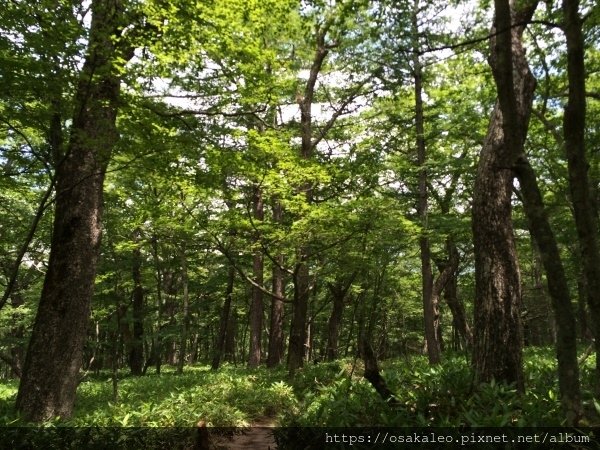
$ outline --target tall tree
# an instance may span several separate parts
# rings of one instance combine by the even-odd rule
[[[233,342],[233,339],[231,325],[231,314],[233,293],[235,278],[235,267],[231,264],[228,268],[227,277],[227,285],[225,295],[224,303],[221,310],[218,332],[211,367],[214,371],[219,368],[223,354],[227,353],[227,342]]]
[[[556,316],[557,332],[557,354],[559,369],[559,382],[562,404],[567,416],[567,422],[574,425],[582,414],[576,348],[575,319],[571,304],[569,290],[556,241],[550,226],[535,174],[524,152],[524,147],[531,112],[536,81],[529,68],[522,42],[522,34],[537,5],[536,1],[521,5],[512,13],[508,1],[496,0],[496,35],[490,61],[498,93],[498,100],[495,110],[499,122],[496,126],[502,147],[497,150],[501,154],[497,163],[513,169],[518,179],[531,234],[540,250],[547,275],[549,290]],[[480,353],[476,353],[475,366],[479,379],[486,381],[493,377],[516,382],[518,388],[523,389],[522,380],[517,377],[506,378],[507,373],[502,371],[504,367],[516,366],[520,362],[515,358],[504,363],[500,360],[489,364],[489,354],[499,351],[491,347],[486,350],[481,330],[476,329],[476,348]],[[521,343],[513,341],[513,351],[519,352]],[[490,327],[488,322],[485,331],[489,333]],[[512,305],[518,311],[519,303]]]
[[[309,298],[311,285],[310,278],[309,259],[310,247],[305,243],[297,249],[297,263],[293,273],[293,284],[294,288],[293,307],[289,341],[288,360],[288,366],[290,373],[303,366]],[[312,111],[317,81],[327,55],[336,44],[327,42],[329,30],[333,20],[329,20],[316,29],[316,48],[309,72],[309,76],[302,92],[298,92],[296,100],[300,109],[300,128],[301,138],[300,157],[308,161],[313,157],[316,145],[313,135],[314,118]],[[299,189],[308,204],[312,203],[312,186],[310,181],[305,181]]]
[[[346,279],[340,279],[333,283],[328,283],[327,285],[331,295],[333,304],[331,314],[328,321],[327,332],[327,343],[325,356],[328,361],[334,361],[338,356],[338,347],[340,332],[340,328],[342,323],[343,313],[347,295],[354,281],[358,274],[358,270],[356,270]]]
[[[277,253],[274,259],[272,267],[272,294],[270,320],[267,367],[274,367],[282,361],[284,350],[283,321],[284,317],[284,304],[283,300],[284,294],[284,270],[282,269],[284,262],[282,253]],[[273,212],[273,221],[279,225],[282,220],[282,208],[278,199],[274,199],[272,208]]]
[[[133,250],[132,275],[134,285],[132,295],[132,307],[133,329],[131,348],[129,356],[129,362],[131,373],[137,376],[142,375],[144,363],[143,343],[144,333],[144,289],[142,283],[142,276],[141,272],[142,262],[141,251],[139,245],[140,236],[139,235],[139,230],[134,230],[134,239],[137,245]]]
[[[183,297],[183,313],[181,331],[181,336],[179,348],[179,354],[177,364],[177,373],[182,374],[187,353],[187,343],[189,334],[190,310],[188,266],[185,241],[182,245],[181,254],[181,279],[183,291],[182,295]]]
[[[520,132],[523,128],[518,117],[513,74],[513,33],[518,43],[523,28],[512,29],[511,9],[508,0],[495,0],[495,18],[491,33],[489,60],[498,89],[498,101],[494,109],[479,160],[473,198],[472,223],[474,241],[476,286],[473,362],[477,381],[482,382],[494,380],[514,382],[520,391],[524,390],[522,359],[522,327],[520,315],[521,293],[521,280],[517,257],[511,212],[511,201],[513,189],[513,175],[512,168],[524,140]]]
[[[562,4],[567,51],[568,99],[563,118],[563,126],[564,144],[567,157],[569,184],[584,277],[585,292],[592,319],[592,330],[595,338],[596,360],[596,391],[600,392],[600,320],[600,249],[598,241],[598,226],[595,214],[596,209],[591,194],[589,179],[589,165],[585,147],[586,107],[584,45],[581,19],[578,0],[563,0]]]
[[[16,407],[26,419],[34,421],[46,420],[57,416],[69,417],[72,412],[85,339],[100,243],[104,176],[118,133],[116,128],[122,64],[133,56],[131,49],[124,50],[118,42],[125,24],[125,6],[120,0],[94,0],[91,4],[92,16],[87,52],[77,87],[70,140],[64,157],[59,163],[56,174],[57,185],[56,204],[49,265],[31,338],[16,403]]]
[[[569,288],[556,239],[550,225],[535,173],[524,151],[524,147],[531,112],[536,81],[529,67],[522,41],[523,24],[511,30],[511,80],[508,72],[501,69],[501,59],[491,60],[497,65],[493,67],[499,97],[512,94],[507,86],[512,83],[513,87],[514,102],[501,102],[502,117],[509,116],[518,119],[512,122],[504,120],[503,134],[510,133],[513,147],[511,151],[515,173],[518,179],[526,217],[528,221],[530,232],[540,252],[554,311],[557,330],[557,340],[556,345],[561,401],[569,424],[576,424],[582,414],[576,342],[576,323]],[[536,6],[536,1],[526,8],[521,7],[515,11],[515,22],[520,24],[529,20]],[[510,129],[506,126],[519,127]]]
[[[415,99],[415,118],[417,161],[419,169],[417,213],[419,217],[423,231],[419,239],[421,259],[422,295],[424,314],[425,339],[430,364],[438,364],[441,359],[440,339],[436,325],[436,321],[439,314],[438,299],[439,295],[435,296],[433,290],[434,286],[431,262],[431,253],[429,239],[427,235],[428,195],[428,177],[426,165],[426,146],[424,126],[423,89],[423,68],[420,60],[419,31],[419,18],[420,4],[419,0],[415,0],[413,4],[411,21],[412,27],[412,50],[413,56],[412,65]]]
[[[262,252],[258,244],[254,250],[253,261],[253,272],[254,282],[258,285],[252,287],[252,301],[250,309],[250,349],[249,353],[248,366],[255,369],[260,363],[261,357],[262,329],[263,321],[263,290],[261,289],[264,279],[264,260]],[[252,200],[253,217],[258,223],[264,219],[264,208],[261,187],[257,185],[253,187]],[[258,241],[260,237],[257,230],[254,237]]]
[[[348,83],[337,89],[327,84],[332,82],[324,77],[332,70],[328,65],[337,62],[339,70],[345,73],[348,68],[341,65],[356,62],[356,57],[344,47],[345,43],[360,38],[369,39],[368,32],[356,26],[356,17],[360,15],[362,6],[359,2],[349,1],[327,6],[321,5],[313,10],[307,10],[311,22],[315,22],[310,44],[312,56],[308,70],[308,77],[296,94],[296,101],[300,110],[300,143],[299,154],[301,161],[301,166],[306,167],[319,159],[319,145],[324,144],[340,117],[353,111],[355,100],[366,93],[373,78],[372,72],[357,79],[352,72],[348,73]],[[292,278],[294,289],[293,306],[289,341],[288,366],[290,373],[301,367],[304,360],[309,301],[314,279],[311,275],[311,262],[316,252],[314,239],[304,240],[296,249],[296,258]],[[308,218],[306,212],[312,208],[319,193],[319,181],[315,174],[306,173],[296,188],[307,206],[301,214],[301,220]],[[327,118],[319,117],[316,111],[320,93],[329,102],[330,113]]]

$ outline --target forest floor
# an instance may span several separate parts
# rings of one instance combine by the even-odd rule
[[[269,417],[260,417],[251,422],[251,426],[240,433],[231,438],[221,438],[215,439],[215,445],[217,449],[237,450],[248,449],[253,449],[276,450],[277,446],[272,430],[277,424],[275,418]]]
[[[199,422],[204,422],[213,447],[224,449],[252,448],[277,449],[276,442],[298,441],[294,429],[309,427],[444,427],[563,426],[564,418],[560,404],[554,348],[525,348],[524,365],[527,388],[525,394],[519,394],[513,386],[496,383],[482,385],[473,393],[471,367],[464,354],[446,354],[443,363],[432,368],[425,356],[418,355],[381,361],[381,373],[401,406],[393,408],[376,393],[370,383],[362,377],[364,368],[352,358],[307,365],[290,378],[285,367],[251,369],[225,364],[216,372],[206,365],[186,366],[183,374],[176,374],[176,369],[165,366],[160,374],[150,373],[143,377],[133,377],[124,369],[118,373],[118,391],[115,397],[113,373],[108,371],[88,375],[79,385],[74,414],[69,420],[55,421],[50,425],[60,427],[94,427],[103,430],[144,428],[149,430],[196,429]],[[598,426],[600,422],[600,403],[593,393],[595,381],[595,355],[591,355],[583,363],[580,369],[582,396],[586,414],[581,426]],[[0,380],[0,428],[26,425],[13,410],[19,380]],[[231,429],[235,433],[225,436],[221,430]]]

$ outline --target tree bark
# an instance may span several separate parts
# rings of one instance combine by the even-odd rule
[[[157,308],[156,319],[156,325],[154,329],[154,335],[152,340],[151,353],[143,371],[145,373],[149,364],[154,364],[156,369],[156,373],[160,374],[162,362],[163,349],[162,324],[164,310],[163,303],[163,281],[164,273],[160,264],[158,249],[158,240],[155,234],[152,238],[152,249],[155,268],[156,288],[156,304]]]
[[[365,336],[360,338],[360,352],[365,365],[364,378],[370,382],[380,396],[385,401],[391,406],[397,406],[399,403],[393,392],[389,388],[385,380],[380,373],[376,358],[371,345]]]
[[[563,0],[564,27],[567,49],[568,99],[563,118],[563,133],[568,166],[569,185],[585,283],[587,302],[590,310],[592,330],[595,339],[596,359],[596,391],[600,392],[600,251],[598,241],[598,229],[595,217],[596,207],[590,194],[589,173],[589,165],[585,147],[586,106],[585,85],[584,45],[582,29],[582,20],[579,13],[579,0]]]
[[[221,311],[220,323],[216,346],[211,366],[212,370],[216,370],[219,368],[222,356],[225,350],[226,340],[231,311],[232,296],[235,278],[235,268],[230,264],[228,272],[227,285],[223,307]]]
[[[284,348],[283,324],[284,312],[284,302],[281,300],[284,296],[284,273],[282,269],[283,261],[283,255],[278,254],[275,258],[272,270],[272,292],[270,324],[269,343],[267,366],[270,368],[277,366],[282,361]],[[282,208],[280,203],[276,200],[273,206],[273,221],[280,224],[282,220]]]
[[[123,15],[122,6],[118,0],[94,0],[91,5],[92,17],[87,53],[76,92],[72,129],[67,155],[57,168],[57,196],[49,264],[35,321],[16,402],[16,408],[27,421],[44,421],[55,417],[68,418],[72,413],[87,328],[101,238],[101,226],[104,176],[113,147],[118,137],[116,122],[120,86],[119,71],[116,62],[118,58],[128,59],[131,55],[120,55],[114,37],[119,35]]]
[[[474,189],[472,226],[474,238],[476,288],[473,360],[476,382],[486,382],[494,379],[515,384],[519,392],[524,390],[522,359],[522,325],[520,319],[521,285],[511,213],[511,202],[513,183],[512,167],[522,148],[527,128],[519,120],[513,73],[513,44],[522,49],[521,38],[524,26],[511,27],[511,12],[508,0],[495,0],[496,13],[490,45],[490,62],[498,90],[498,101],[493,111],[488,130],[481,152]],[[519,24],[531,18],[537,2],[528,2],[517,13]],[[517,89],[525,89],[526,78],[522,78]]]
[[[133,333],[129,358],[130,371],[132,375],[139,376],[143,374],[144,358],[143,346],[144,332],[143,324],[144,316],[144,294],[141,276],[141,252],[138,246],[133,251],[133,260],[132,275],[134,286],[132,298]],[[135,238],[137,241],[137,231]]]
[[[573,309],[567,280],[562,263],[559,249],[548,219],[534,171],[524,155],[518,161],[515,169],[519,182],[523,199],[525,212],[528,220],[530,231],[540,252],[555,315],[556,331],[557,335],[556,348],[558,364],[559,386],[562,406],[567,418],[567,423],[572,426],[577,424],[583,413],[581,399],[577,358],[576,319]]]
[[[338,356],[338,345],[340,332],[340,328],[342,323],[344,305],[348,292],[359,272],[355,270],[347,280],[339,280],[334,284],[328,282],[328,287],[333,299],[333,305],[331,314],[328,322],[327,345],[325,355],[326,360],[331,361],[335,360]]]
[[[577,296],[578,310],[577,310],[579,329],[579,339],[584,343],[588,344],[593,342],[593,334],[590,327],[588,317],[588,310],[586,301],[587,297],[584,276],[580,274],[577,284]]]
[[[495,51],[490,61],[498,89],[499,101],[503,123],[502,131],[506,154],[505,161],[514,161],[514,171],[518,178],[526,214],[531,234],[539,249],[547,276],[549,291],[554,309],[557,329],[557,353],[560,391],[562,405],[570,425],[576,424],[582,413],[576,347],[576,324],[571,302],[569,289],[555,238],[550,226],[535,174],[524,152],[524,147],[531,111],[536,82],[529,68],[522,43],[523,25],[512,29],[510,33],[502,33],[496,38]],[[510,9],[507,0],[496,0],[497,28],[500,32],[511,24]],[[521,23],[530,18],[536,5],[534,1],[531,5],[515,13],[516,23]]]
[[[305,353],[304,348],[306,337],[306,329],[310,288],[310,277],[306,255],[300,254],[299,259],[293,278],[294,287],[293,312],[290,332],[288,356],[288,368],[291,375],[299,368],[303,366]]]
[[[444,299],[450,310],[453,322],[453,326],[458,334],[459,338],[463,342],[466,349],[472,349],[473,337],[472,332],[467,321],[464,305],[459,299],[457,295],[457,275],[459,260],[458,250],[451,237],[447,237],[446,246],[448,256],[448,260],[444,266],[439,267],[441,277],[445,270],[449,270],[448,277],[443,284]]]
[[[448,284],[454,276],[458,268],[458,252],[450,252],[447,264],[443,267],[433,283],[431,290],[431,302],[433,306],[433,325],[436,335],[436,340],[440,350],[442,350],[443,340],[442,340],[439,308],[438,308],[440,296]],[[430,359],[430,364],[432,363]]]
[[[183,313],[181,333],[181,338],[179,348],[179,354],[177,368],[177,373],[182,375],[185,362],[185,358],[187,353],[187,345],[189,330],[189,282],[187,264],[187,258],[185,249],[185,245],[184,245],[181,252],[181,271],[183,294]]]
[[[418,39],[419,31],[418,24],[419,0],[414,0],[411,20],[412,24],[413,56],[413,73],[415,100],[415,120],[417,155],[417,163],[420,168],[419,173],[417,213],[421,223],[422,233],[419,239],[422,283],[422,297],[424,316],[424,332],[428,356],[430,364],[438,364],[441,360],[441,352],[440,341],[436,326],[436,319],[439,315],[438,304],[433,294],[433,279],[429,238],[427,236],[428,195],[427,188],[426,149],[424,130],[422,74],[422,68],[419,56],[419,43]]]
[[[305,243],[297,249],[297,262],[293,276],[294,288],[294,293],[291,326],[289,341],[288,360],[288,370],[291,375],[299,368],[303,366],[304,358],[304,346],[306,338],[307,315],[310,293],[310,272],[308,264],[309,256],[309,245]],[[328,21],[317,31],[316,41],[316,49],[303,94],[298,94],[297,100],[300,110],[301,143],[300,154],[301,158],[308,160],[312,157],[316,143],[313,140],[312,106],[317,79],[329,50],[325,42],[325,37],[332,22]],[[304,195],[308,204],[312,203],[312,187],[310,182],[305,182],[298,188]]]
[[[238,322],[238,316],[237,312],[233,306],[233,296],[232,299],[232,305],[230,309],[230,316],[227,322],[227,327],[224,351],[223,354],[224,359],[235,364],[237,360],[237,351],[236,346],[237,342]]]
[[[520,321],[521,287],[511,215],[512,173],[510,168],[504,168],[493,148],[501,144],[500,111],[496,108],[480,158],[475,186],[472,212],[475,260],[476,293],[474,311],[474,352],[473,359],[477,382],[490,381],[494,379],[510,382],[515,382],[520,390],[524,389],[522,366],[522,326]]]
[[[326,361],[334,361],[338,356],[338,352],[339,332],[342,321],[345,297],[345,294],[336,291],[336,295],[332,293],[333,299],[333,305],[331,314],[328,323],[327,345],[326,352]]]
[[[263,292],[258,286],[252,286],[252,301],[250,311],[250,347],[248,365],[251,368],[256,368],[260,364],[261,358],[262,329],[263,323]],[[257,285],[262,286],[264,281],[264,268],[263,255],[258,245],[254,251],[253,260],[253,274],[254,280]],[[261,188],[255,185],[252,199],[254,219],[258,222],[264,220],[264,208]],[[260,237],[257,231],[254,239],[259,245]]]

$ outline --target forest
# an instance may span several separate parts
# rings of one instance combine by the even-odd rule
[[[3,426],[194,427],[200,421],[210,427],[273,425],[284,427],[436,426],[459,427],[600,426],[600,231],[600,5],[592,0],[200,0],[3,0],[0,12],[0,421]]]

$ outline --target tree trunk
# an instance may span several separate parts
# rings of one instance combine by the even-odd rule
[[[272,286],[274,297],[272,298],[270,324],[269,345],[269,353],[267,363],[267,367],[274,367],[282,362],[284,346],[283,324],[284,312],[284,304],[281,299],[284,294],[284,282],[282,270],[278,267],[273,267],[273,275]],[[283,262],[283,258],[278,255],[277,260],[281,265]]]
[[[593,334],[590,328],[588,318],[588,311],[586,305],[587,291],[585,286],[585,282],[583,274],[581,274],[577,284],[577,289],[578,293],[577,296],[578,310],[579,336],[580,340],[584,343],[588,344],[592,342],[593,338]]]
[[[272,291],[274,295],[271,301],[271,310],[268,357],[267,362],[267,366],[271,368],[279,364],[282,360],[284,347],[283,326],[284,304],[281,299],[284,297],[284,274],[282,269],[283,261],[283,257],[280,253],[275,258],[272,270]],[[282,219],[282,209],[279,202],[275,201],[273,208],[273,219],[275,223],[280,223]]]
[[[518,178],[530,231],[539,249],[547,276],[549,291],[555,313],[557,332],[557,355],[559,370],[559,384],[562,405],[570,425],[576,424],[582,414],[576,347],[576,323],[571,303],[568,285],[561,261],[558,247],[549,223],[535,174],[524,153],[524,147],[532,105],[536,81],[529,68],[522,43],[522,33],[524,29],[523,25],[498,35],[490,62],[498,88],[499,102],[503,124],[502,130],[505,156],[504,163],[513,161],[515,173]],[[501,31],[511,24],[510,7],[507,0],[496,0],[497,29]],[[533,13],[536,2],[515,14],[517,23],[522,23],[529,19]]]
[[[496,14],[490,46],[490,64],[497,84],[499,100],[494,108],[480,157],[475,184],[472,213],[475,257],[476,296],[475,301],[475,325],[473,359],[476,381],[481,382],[495,380],[515,383],[519,392],[524,390],[522,359],[522,325],[520,320],[521,286],[511,214],[511,202],[513,183],[512,168],[517,157],[521,152],[527,127],[518,118],[513,75],[513,45],[521,46],[521,38],[524,26],[511,27],[511,14],[508,0],[495,0]],[[520,24],[532,16],[536,4],[523,6],[517,14]],[[524,89],[523,83],[527,81],[524,77],[517,88]]]
[[[592,330],[595,340],[596,356],[596,391],[600,393],[600,251],[598,241],[598,229],[595,217],[596,208],[590,195],[589,166],[585,146],[585,124],[586,108],[585,85],[584,45],[582,29],[582,20],[579,14],[579,0],[563,0],[564,28],[567,47],[568,101],[564,112],[563,123],[564,142],[568,165],[569,183],[585,283],[587,302],[590,310]]]
[[[305,255],[299,256],[300,262],[297,266],[293,279],[294,283],[294,292],[293,311],[289,341],[288,360],[288,368],[291,375],[299,368],[303,366],[305,353],[304,348],[306,337],[306,328],[310,290],[310,277]]]
[[[263,291],[256,286],[252,286],[252,301],[250,311],[250,346],[248,364],[249,368],[256,368],[260,364],[261,358],[262,329],[263,323]],[[253,274],[254,280],[257,285],[262,286],[264,281],[263,258],[262,252],[260,248],[256,248],[253,257]],[[264,209],[261,188],[255,185],[253,195],[253,216],[258,223],[264,219]],[[255,240],[259,244],[260,237],[256,231]]]
[[[235,275],[235,268],[230,264],[228,272],[227,285],[223,307],[221,312],[219,332],[212,362],[212,370],[217,370],[220,364],[223,352],[225,351],[225,347],[229,321],[230,321],[230,315]]]
[[[35,321],[16,402],[16,407],[27,421],[45,421],[57,416],[68,418],[72,413],[87,328],[101,237],[101,225],[104,177],[113,147],[118,137],[116,122],[120,84],[116,59],[128,59],[132,55],[120,55],[113,38],[119,35],[123,12],[118,0],[92,0],[92,18],[88,49],[76,93],[72,130],[67,154],[57,168],[57,195],[49,264]]]
[[[304,351],[304,361],[307,362],[312,359],[313,349],[313,338],[312,327],[313,323],[311,318],[308,322],[306,328],[305,336]]]
[[[144,356],[143,347],[144,331],[143,327],[144,315],[144,294],[141,276],[141,252],[139,247],[136,247],[133,252],[133,260],[132,275],[134,287],[132,298],[133,333],[129,358],[130,371],[132,375],[139,376],[143,374]],[[137,232],[135,238],[137,241]]]
[[[333,308],[328,323],[327,347],[326,350],[326,360],[331,361],[335,360],[338,356],[338,350],[339,332],[342,321],[345,296],[333,296]]]
[[[184,246],[181,252],[181,261],[183,296],[183,313],[181,333],[181,338],[179,348],[179,357],[177,363],[177,373],[182,375],[187,351],[187,344],[189,329],[189,285],[187,265],[187,259],[184,244]]]
[[[431,288],[431,302],[433,306],[433,324],[438,345],[441,351],[443,348],[443,342],[441,332],[441,327],[439,309],[438,307],[441,294],[445,290],[449,283],[453,279],[458,267],[458,252],[449,251],[449,259],[436,278]],[[430,365],[432,363],[430,357]]]
[[[237,342],[238,320],[238,315],[236,309],[232,306],[230,309],[230,315],[229,319],[227,323],[227,327],[225,343],[225,349],[223,355],[224,359],[237,365],[237,347],[236,349]],[[232,301],[233,303],[233,296]]]
[[[158,251],[158,241],[156,236],[154,235],[152,239],[152,249],[155,268],[156,286],[156,304],[157,308],[155,332],[152,341],[152,351],[149,359],[155,366],[157,374],[160,374],[161,364],[162,366],[163,340],[162,334],[163,306],[163,270],[161,269]],[[145,366],[144,373],[145,374],[147,368]]]
[[[426,147],[424,132],[424,124],[422,90],[422,66],[419,58],[418,27],[419,0],[414,0],[412,16],[413,62],[413,72],[415,99],[415,120],[417,155],[417,163],[420,168],[419,172],[417,213],[421,223],[422,233],[419,239],[421,263],[422,287],[422,297],[424,316],[424,332],[428,356],[430,364],[438,364],[441,359],[440,341],[436,328],[436,319],[439,315],[438,304],[433,295],[433,278],[431,264],[431,257],[429,240],[427,236],[428,195],[427,190]]]
[[[341,285],[339,281],[335,284],[327,284],[333,299],[333,304],[331,314],[328,323],[327,345],[326,352],[326,360],[331,361],[335,360],[338,356],[338,344],[340,331],[340,327],[342,322],[344,305],[347,292],[351,284],[351,282],[345,286]]]
[[[464,304],[459,299],[457,295],[457,275],[459,259],[458,251],[451,237],[446,240],[446,245],[448,256],[448,261],[446,266],[439,268],[442,273],[448,265],[453,268],[448,279],[444,284],[443,288],[444,294],[444,299],[450,310],[453,321],[453,326],[458,334],[459,338],[464,344],[464,348],[468,349],[472,349],[473,337],[472,332],[467,322]]]
[[[512,174],[510,168],[504,168],[494,149],[501,144],[500,111],[496,108],[480,158],[475,185],[472,213],[473,217],[472,225],[474,238],[476,291],[474,314],[474,351],[473,360],[477,380],[481,382],[494,379],[517,383],[518,388],[523,390],[522,355],[522,331],[520,319],[521,289],[511,214]]]
[[[359,346],[361,355],[365,365],[364,378],[370,382],[380,396],[385,401],[391,406],[397,406],[399,403],[393,393],[389,388],[380,373],[376,358],[371,345],[367,338],[363,336],[360,340]]]
[[[293,279],[294,283],[294,293],[291,326],[288,355],[288,368],[291,375],[299,368],[303,366],[308,307],[310,292],[309,246],[306,242],[297,249],[297,262]],[[315,92],[316,82],[329,49],[325,42],[326,35],[332,21],[328,21],[317,30],[316,41],[316,49],[303,94],[297,93],[297,100],[300,110],[300,119],[301,137],[300,158],[307,160],[312,158],[317,141],[313,141],[312,105]],[[310,182],[304,182],[298,189],[305,197],[308,204],[312,203],[312,186]]]
[[[16,321],[15,325],[10,327],[8,334],[9,338],[16,344],[10,346],[9,355],[4,353],[0,354],[0,359],[7,363],[10,367],[11,371],[10,376],[12,377],[21,378],[25,352],[25,343],[23,342],[25,333],[25,327],[20,323]],[[25,304],[25,300],[21,294],[19,283],[15,283],[13,286],[13,291],[10,297],[10,308],[17,308]]]
[[[557,332],[556,348],[558,364],[559,386],[562,406],[567,418],[567,423],[571,426],[576,425],[582,414],[582,409],[577,358],[576,322],[567,280],[561,260],[559,249],[552,231],[538,186],[535,174],[527,159],[523,156],[518,162],[516,168],[530,231],[540,252],[545,270],[548,287],[555,315],[555,321]]]

